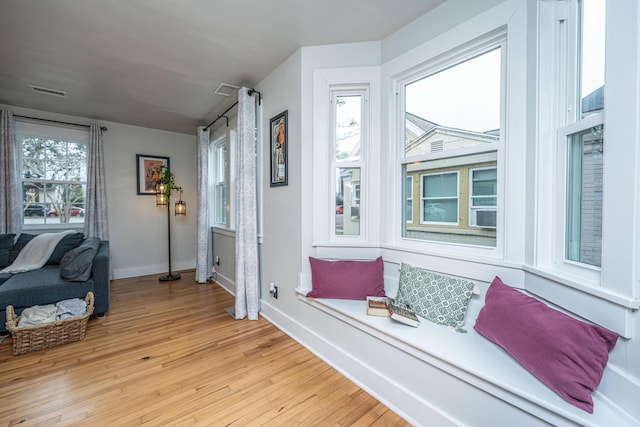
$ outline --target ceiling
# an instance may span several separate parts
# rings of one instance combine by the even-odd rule
[[[384,0],[226,0],[4,0],[0,9],[0,103],[58,113],[191,134],[198,125],[207,124],[234,100],[214,93],[220,83],[249,87],[258,83],[301,46],[380,40],[442,3],[445,0],[403,0],[399,2]],[[35,86],[64,92],[66,97],[35,93],[30,86]]]

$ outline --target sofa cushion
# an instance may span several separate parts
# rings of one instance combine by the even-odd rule
[[[384,267],[382,257],[369,261],[340,260],[336,261],[330,261],[309,257],[312,274],[312,291],[307,293],[306,297],[365,300],[367,296],[385,296],[383,271]]]
[[[94,280],[90,279],[84,282],[73,282],[67,281],[61,278],[59,272],[59,266],[55,265],[46,265],[39,269],[15,274],[0,286],[0,307],[3,311],[9,303],[16,308],[24,308],[32,306],[53,303],[63,300],[73,298],[84,298],[88,291],[94,291]]]
[[[87,281],[92,274],[93,260],[100,244],[100,239],[96,237],[92,237],[87,239],[79,246],[68,251],[62,258],[60,262],[60,276],[65,279],[72,281]]]
[[[0,273],[0,285],[1,285],[6,281],[14,275],[11,273]],[[0,310],[5,308],[0,306]]]
[[[33,234],[21,233],[15,243],[12,250],[10,256],[10,262],[9,264],[13,263],[22,249],[26,246],[27,243],[35,237]]]
[[[82,243],[84,237],[83,233],[77,233],[69,234],[61,239],[61,240],[57,245],[46,264],[59,264],[62,258],[68,251],[77,247]]]
[[[495,277],[486,294],[485,304],[478,315],[475,326],[476,331],[503,348],[524,367],[568,402],[588,412],[593,414],[593,402],[591,394],[600,383],[608,358],[608,354],[614,347],[618,338],[617,334],[597,325],[585,323],[549,307],[540,301],[504,284],[499,277]]]
[[[0,234],[0,269],[6,267],[11,264],[10,258],[11,260],[11,252],[13,248],[15,240],[15,234]]]

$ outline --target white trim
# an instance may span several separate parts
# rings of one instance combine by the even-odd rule
[[[435,248],[467,254],[484,256],[489,252],[493,258],[504,258],[504,241],[506,218],[504,196],[506,189],[505,179],[506,159],[507,122],[506,113],[509,105],[507,101],[507,87],[509,80],[507,51],[509,47],[507,37],[509,28],[502,26],[478,36],[472,40],[428,56],[427,59],[406,69],[399,69],[389,76],[391,91],[396,97],[395,109],[388,114],[391,119],[389,128],[390,142],[389,153],[394,153],[389,162],[393,175],[393,190],[385,197],[392,210],[388,215],[394,244],[408,249],[412,247]],[[484,145],[415,156],[406,157],[401,143],[396,141],[404,141],[404,86],[410,83],[490,51],[501,48],[501,86],[500,141]],[[401,219],[404,205],[401,195],[403,185],[401,172],[403,165],[412,162],[436,159],[443,159],[481,152],[491,151],[497,153],[497,165],[498,195],[496,241],[495,247],[488,247],[422,240],[414,241],[403,236],[403,230],[406,226]],[[423,218],[421,206],[421,224]]]
[[[369,241],[379,241],[379,232],[375,227],[371,228],[368,224],[375,224],[379,222],[379,213],[380,195],[371,189],[378,189],[381,181],[379,174],[372,172],[379,163],[380,150],[379,123],[380,98],[379,71],[378,67],[364,67],[360,68],[330,69],[314,70],[314,87],[313,164],[313,221],[312,239],[317,242],[343,242],[347,244],[362,244]],[[361,162],[335,162],[333,129],[334,115],[331,101],[334,94],[364,94],[363,103]],[[360,236],[335,236],[335,169],[338,168],[359,167],[361,175],[361,212],[367,212],[360,220]]]
[[[640,135],[637,121],[640,116],[638,51],[640,26],[638,22],[639,11],[637,3],[625,4],[613,1],[607,1],[606,48],[607,52],[605,82],[606,113],[599,112],[580,119],[575,108],[568,108],[569,100],[575,99],[577,68],[576,62],[566,59],[575,57],[575,47],[577,7],[575,1],[567,2],[544,1],[538,3],[538,34],[535,107],[537,114],[535,122],[535,173],[531,178],[535,192],[535,219],[530,222],[536,227],[530,238],[532,250],[525,268],[552,278],[553,282],[570,282],[572,298],[565,297],[567,292],[562,286],[545,288],[542,295],[555,303],[567,304],[566,308],[595,322],[600,313],[607,312],[608,303],[621,298],[634,304],[638,296],[638,280],[640,268],[636,260],[640,242],[640,191],[640,150],[638,142]],[[566,137],[572,133],[604,123],[605,145],[603,179],[602,258],[600,268],[565,260],[566,188]],[[611,320],[628,335],[632,312],[628,308],[621,311],[613,309],[610,313]],[[584,306],[574,301],[588,299],[593,295],[603,296],[590,306]]]

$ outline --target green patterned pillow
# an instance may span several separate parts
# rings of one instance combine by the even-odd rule
[[[472,295],[475,286],[473,282],[455,277],[444,275],[402,263],[400,271],[399,288],[396,298],[399,302],[410,306],[415,313],[435,323],[455,327],[463,326],[469,300]]]

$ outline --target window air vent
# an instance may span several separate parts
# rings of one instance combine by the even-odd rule
[[[440,152],[444,151],[444,142],[441,140],[437,141],[432,141],[431,144],[431,152]]]
[[[66,98],[67,96],[66,92],[59,90],[41,87],[37,86],[29,85],[33,92],[40,94],[62,97]]]
[[[220,83],[215,92],[217,94],[225,96],[229,96],[240,87],[223,83]]]

